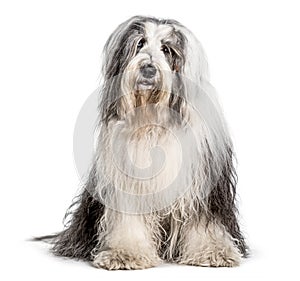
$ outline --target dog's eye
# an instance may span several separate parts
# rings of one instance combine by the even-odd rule
[[[142,40],[141,38],[137,44],[137,52],[141,50],[145,44],[145,42],[146,42],[144,38],[142,38]]]
[[[170,48],[164,45],[163,44],[161,51],[162,49],[162,52],[166,55],[171,54]]]

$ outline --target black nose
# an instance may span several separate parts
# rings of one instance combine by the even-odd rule
[[[152,64],[145,64],[147,65],[143,65],[140,70],[142,74],[143,77],[149,79],[154,77],[156,73],[157,70],[156,69]]]

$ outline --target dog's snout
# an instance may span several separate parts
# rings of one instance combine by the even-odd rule
[[[155,66],[154,66],[151,64],[145,64],[147,65],[143,65],[140,70],[143,76],[143,77],[148,79],[153,78],[156,74],[157,70],[156,70]]]

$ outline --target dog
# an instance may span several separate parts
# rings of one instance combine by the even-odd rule
[[[51,236],[43,237],[53,242],[52,251],[57,255],[91,261],[94,266],[110,270],[125,269],[143,269],[153,267],[164,261],[195,266],[230,267],[239,265],[242,257],[246,257],[248,248],[238,222],[236,202],[236,177],[233,147],[226,123],[214,89],[209,82],[207,61],[202,46],[191,32],[177,21],[150,17],[135,16],[118,26],[106,42],[103,53],[102,84],[100,92],[99,113],[95,154],[86,183],[66,214],[67,220],[64,230]]]

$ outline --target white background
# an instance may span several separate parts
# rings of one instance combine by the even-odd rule
[[[291,280],[299,278],[298,268],[299,260],[299,183],[300,61],[300,8],[297,1],[157,1],[151,0],[127,1],[0,1],[0,76],[1,100],[0,105],[1,139],[0,151],[1,191],[1,247],[0,253],[1,265],[0,276],[2,280],[138,280],[147,278],[175,280],[185,279],[198,280],[231,280],[284,278]],[[99,84],[101,50],[108,36],[119,23],[136,14],[149,15],[176,19],[191,29],[203,44],[209,60],[212,84],[217,88],[232,132],[238,158],[239,192],[242,223],[252,250],[252,257],[244,261],[240,267],[231,269],[200,268],[187,266],[167,265],[143,271],[129,271],[109,272],[93,268],[89,264],[53,257],[42,244],[26,242],[31,236],[51,233],[62,228],[61,220],[79,185],[72,154],[73,130],[78,112],[86,99]]]

